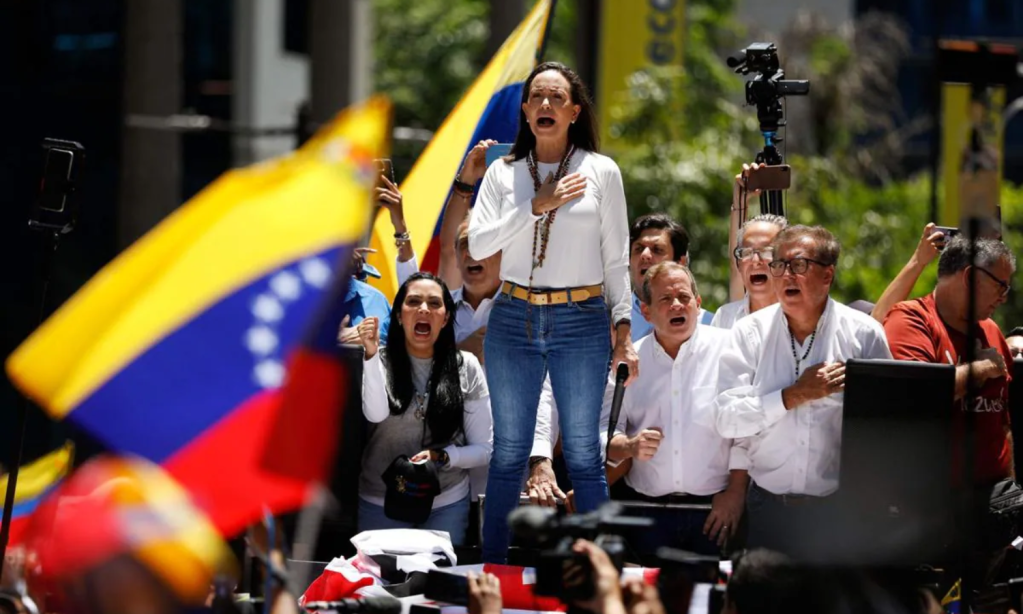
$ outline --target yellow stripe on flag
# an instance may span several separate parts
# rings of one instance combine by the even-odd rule
[[[74,447],[73,442],[67,442],[63,447],[21,467],[19,473],[15,491],[15,504],[38,497],[69,473],[73,459]],[[0,475],[0,493],[5,493],[8,482],[8,475]]]

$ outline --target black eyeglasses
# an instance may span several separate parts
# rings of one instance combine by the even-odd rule
[[[733,252],[733,255],[736,261],[751,259],[755,256],[758,256],[762,261],[770,263],[773,258],[773,247],[762,248],[736,247]]]
[[[786,260],[775,260],[769,263],[769,268],[772,275],[776,277],[780,277],[784,275],[786,268],[790,269],[793,274],[802,274],[806,272],[810,263],[814,263],[823,267],[831,266],[831,263],[827,263],[807,258],[799,257]]]
[[[1010,284],[1000,279],[992,273],[984,268],[977,265],[976,269],[984,273],[993,280],[1001,287],[1000,296],[1004,297],[1008,294],[1011,288]]]

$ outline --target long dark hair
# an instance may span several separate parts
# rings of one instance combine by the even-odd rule
[[[571,103],[580,105],[580,112],[574,124],[570,125],[568,133],[569,142],[579,149],[595,152],[599,151],[599,139],[592,100],[587,87],[578,74],[570,68],[560,62],[545,62],[535,67],[528,77],[523,87],[521,103],[528,103],[531,85],[537,75],[550,70],[557,71],[566,78],[570,85]],[[535,148],[536,139],[520,106],[518,130],[510,155],[511,160],[522,159]]]
[[[454,328],[456,305],[444,282],[429,272],[417,272],[409,277],[397,291],[390,314],[389,345],[382,350],[381,357],[386,368],[388,393],[391,415],[402,415],[412,403],[415,392],[412,376],[411,362],[405,342],[405,333],[401,320],[401,311],[411,283],[423,280],[435,282],[441,287],[443,299],[448,318],[434,345],[433,362],[429,382],[426,422],[430,432],[432,445],[448,444],[463,428],[463,416],[464,404],[460,380],[460,370],[462,359],[456,346]]]

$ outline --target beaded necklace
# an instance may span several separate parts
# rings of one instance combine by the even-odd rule
[[[811,333],[808,346],[801,359],[796,350],[794,336],[792,333],[790,326],[788,329],[790,337],[790,343],[794,360],[795,360],[795,373],[797,380],[799,377],[799,368],[802,361],[806,360],[813,346],[817,330],[816,329]]]
[[[550,234],[550,227],[554,223],[558,209],[543,213],[542,218],[534,223],[534,229],[531,256],[532,260],[529,280],[528,293],[532,292],[534,274],[536,269],[542,267],[544,263]],[[542,184],[539,174],[535,150],[527,154],[527,164],[534,186],[535,193],[540,191]],[[570,145],[560,163],[553,180],[555,184],[566,175],[575,151],[575,145]],[[531,339],[531,303],[527,301],[526,327],[527,331],[527,337]]]

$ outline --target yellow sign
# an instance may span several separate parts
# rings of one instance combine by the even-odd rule
[[[602,5],[597,96],[602,146],[612,149],[619,135],[614,134],[612,127],[615,119],[612,115],[614,107],[628,98],[628,79],[633,73],[654,66],[682,66],[685,35],[685,0],[604,0]]]
[[[944,200],[939,218],[942,226],[962,227],[969,217],[998,218],[999,187],[1003,161],[1003,144],[1001,111],[1005,102],[1005,87],[991,87],[981,99],[972,98],[970,84],[944,83],[942,87],[942,179],[944,187]]]

